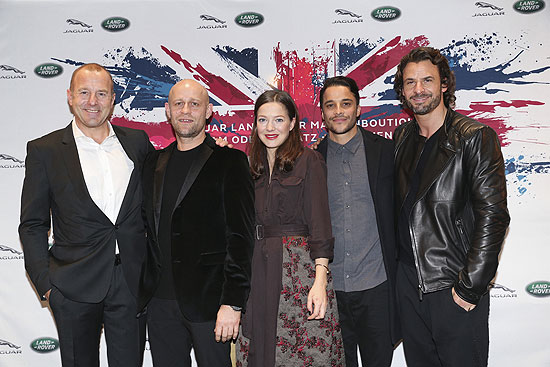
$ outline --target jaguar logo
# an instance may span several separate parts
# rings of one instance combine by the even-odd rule
[[[335,12],[336,14],[341,15],[348,15],[355,18],[360,18],[363,16],[354,13],[350,11],[343,9],[336,9]]]
[[[5,245],[0,244],[0,251],[4,251],[12,253],[17,255],[21,255],[24,254],[20,251],[14,249]]]
[[[5,65],[0,65],[0,70],[8,71],[12,71],[18,74],[24,74],[24,72],[14,67],[7,65],[3,64]]]
[[[71,25],[80,25],[82,27],[87,28],[91,28],[93,27],[81,21],[74,19],[67,19],[66,22]]]
[[[497,283],[492,283],[488,286],[492,289],[500,289],[506,292],[513,293],[517,292],[516,291],[510,288],[503,285],[501,285]]]
[[[226,22],[226,21],[221,20],[215,17],[205,14],[201,15],[200,14],[200,18],[203,20],[208,21],[213,21],[220,24],[225,24]]]
[[[480,8],[489,8],[491,9],[500,11],[504,9],[500,7],[498,7],[489,3],[483,2],[476,2],[475,5]]]
[[[0,160],[10,160],[16,163],[24,164],[23,163],[25,162],[12,156],[7,154],[1,154],[0,152]]]
[[[0,346],[6,346],[13,349],[20,349],[21,347],[14,344],[8,341],[1,339],[0,340]]]

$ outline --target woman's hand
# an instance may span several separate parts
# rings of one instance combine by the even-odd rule
[[[328,259],[324,258],[319,258],[315,260],[316,275],[314,283],[308,294],[307,308],[310,313],[308,320],[319,319],[323,319],[327,308],[328,299],[326,290],[328,273]]]
[[[307,308],[311,315],[308,318],[308,320],[319,319],[323,319],[327,308],[327,304],[328,300],[326,289],[327,281],[319,281],[316,279],[312,287],[309,292],[308,297]]]

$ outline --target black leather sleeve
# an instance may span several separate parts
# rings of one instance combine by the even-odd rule
[[[483,127],[464,143],[464,154],[465,174],[468,178],[470,200],[472,205],[473,219],[473,229],[465,266],[460,273],[454,289],[460,297],[471,303],[476,304],[483,294],[487,292],[489,282],[495,276],[498,264],[498,258],[510,219],[507,208],[507,200],[506,183],[504,163],[497,135],[490,127]]]

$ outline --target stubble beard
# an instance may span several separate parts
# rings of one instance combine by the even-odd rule
[[[441,102],[441,92],[436,95],[430,94],[431,95],[423,94],[419,95],[421,97],[430,97],[429,102],[419,106],[415,105],[407,99],[406,102],[407,107],[411,109],[415,115],[425,115],[431,112],[437,108]],[[417,95],[410,98],[417,97],[419,96]]]
[[[330,124],[326,124],[327,130],[332,133],[335,134],[339,135],[341,134],[345,134],[352,130],[356,124],[356,122],[357,118],[356,118],[353,123],[349,123],[348,125],[344,126],[342,130],[335,129],[334,125]]]
[[[190,125],[187,129],[183,129],[177,122],[173,125],[175,134],[179,137],[182,138],[187,138],[185,139],[193,138],[197,136],[202,132],[205,125],[205,124],[201,126],[198,123],[194,122],[191,127]]]

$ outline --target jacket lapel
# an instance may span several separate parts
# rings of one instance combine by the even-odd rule
[[[415,202],[426,194],[427,191],[440,175],[454,157],[456,153],[454,149],[448,140],[448,130],[451,119],[450,116],[451,115],[450,110],[448,110],[444,124],[443,129],[439,134],[437,144],[433,149],[427,159],[427,164],[422,174],[417,194],[415,200]]]
[[[381,152],[381,146],[379,143],[376,135],[367,133],[362,127],[357,128],[361,131],[363,138],[366,160],[368,176],[370,187],[371,192],[373,199],[373,201],[376,196],[377,185],[379,168]]]
[[[164,180],[166,168],[171,155],[176,146],[176,142],[174,142],[160,153],[156,163],[153,180],[153,206],[155,226],[155,232],[158,238],[158,232],[161,208]]]
[[[140,170],[140,163],[137,158],[135,150],[135,146],[130,143],[127,134],[122,130],[117,127],[119,126],[111,125],[119,141],[128,157],[131,159],[134,165],[128,184],[116,221],[118,223],[123,219],[128,210],[136,191],[138,182],[140,178],[139,176]]]
[[[77,197],[84,198],[89,202],[90,207],[91,207],[98,212],[97,218],[102,218],[110,223],[110,220],[96,204],[91,197],[87,188],[80,163],[78,152],[72,129],[72,123],[65,128],[61,148],[63,153],[62,155],[67,170],[66,171],[73,186]]]
[[[319,144],[317,148],[317,150],[323,157],[326,163],[327,158],[328,140],[329,138],[328,133],[327,133]]]

